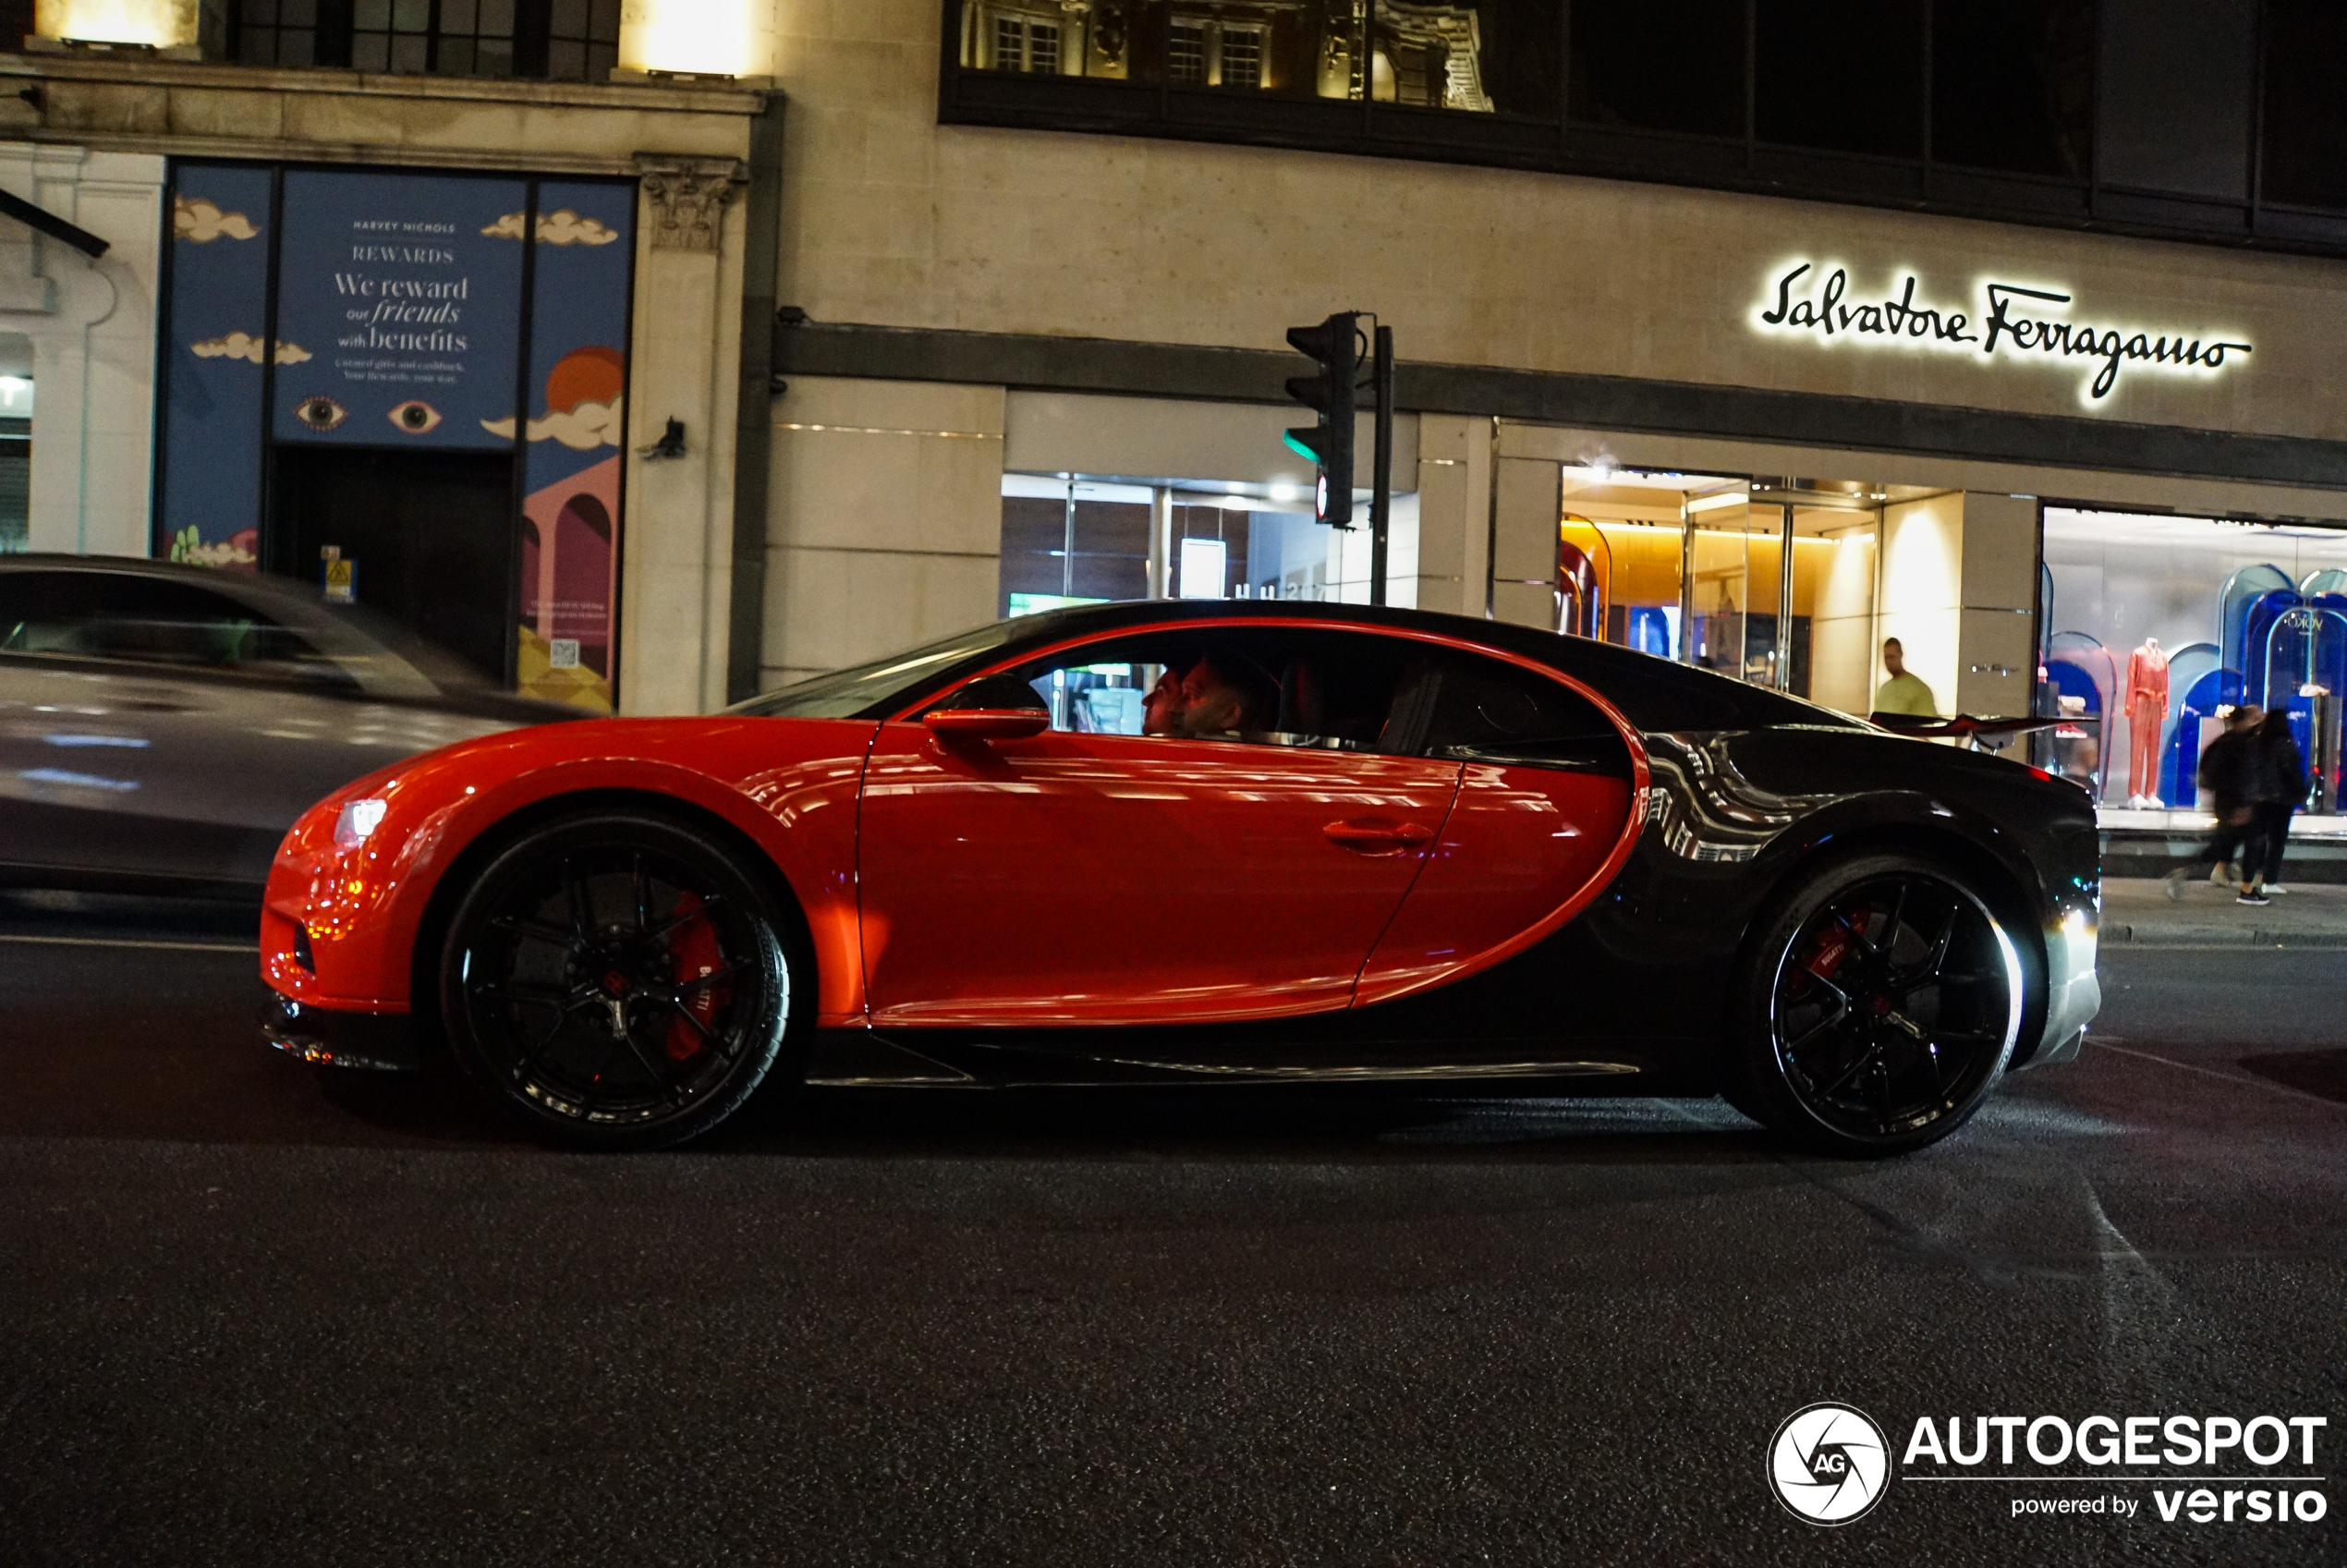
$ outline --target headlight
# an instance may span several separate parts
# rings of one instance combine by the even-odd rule
[[[347,803],[341,808],[334,833],[334,843],[341,848],[355,848],[364,844],[380,824],[387,812],[387,802],[380,798],[364,798]]]

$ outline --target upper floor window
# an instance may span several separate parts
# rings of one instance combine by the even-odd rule
[[[347,67],[374,72],[601,82],[617,61],[620,0],[235,0],[231,46],[238,62],[255,66]]]
[[[946,73],[941,94],[948,121],[1139,133],[1542,168],[2130,233],[2347,253],[2347,12],[2339,0],[943,0],[962,69]],[[1039,23],[1053,29],[1048,68],[1028,40]],[[1009,78],[1044,69],[1061,80],[1049,87]]]

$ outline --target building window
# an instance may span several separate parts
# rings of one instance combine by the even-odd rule
[[[238,0],[231,36],[237,60],[253,66],[350,67],[373,72],[602,82],[616,62],[620,0]]]
[[[242,64],[267,67],[306,67],[317,64],[317,0],[242,0],[233,40],[234,56]]]
[[[617,63],[620,0],[551,0],[545,69],[546,79],[604,82]]]
[[[1259,28],[1225,27],[1222,30],[1220,55],[1220,85],[1229,88],[1254,90],[1262,86],[1263,34]]]
[[[1004,15],[994,18],[994,67],[1001,70],[1050,75],[1059,74],[1061,58],[1061,29],[1056,23],[1022,16]]]
[[[1205,23],[1177,20],[1172,26],[1168,54],[1168,79],[1181,85],[1204,85],[1207,80],[1207,39]]]
[[[1242,142],[1528,168],[2080,229],[2347,256],[2347,102],[2340,0],[942,0],[948,24],[960,27],[960,65],[940,85],[942,122]],[[1088,82],[1006,79],[1032,67],[1030,45],[996,47],[995,17],[1039,12],[1059,22],[1056,76]]]

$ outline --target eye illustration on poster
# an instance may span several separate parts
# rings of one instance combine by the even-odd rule
[[[277,440],[498,449],[511,441],[523,260],[505,229],[507,215],[524,208],[528,192],[519,181],[289,170],[285,176],[277,324],[280,346],[302,345],[303,359],[289,362],[280,354],[273,426]],[[497,419],[507,423],[502,437],[485,427]]]
[[[632,270],[633,189],[624,186],[545,182],[540,188],[531,342],[531,383],[543,401],[527,416],[524,513],[521,529],[517,687],[524,693],[601,711],[612,711],[620,540],[622,459],[626,436],[626,356]],[[493,434],[512,435],[511,419],[485,427]]]
[[[261,232],[271,203],[271,176],[265,169],[199,167],[182,169],[173,196],[172,295],[164,421],[166,451],[230,454],[249,450],[259,429],[267,338],[268,246]],[[169,463],[163,477],[162,508],[171,526],[166,544],[171,560],[253,571],[259,557],[260,479],[256,463],[230,461]],[[280,365],[308,360],[311,355],[294,340],[279,342],[275,358]]]

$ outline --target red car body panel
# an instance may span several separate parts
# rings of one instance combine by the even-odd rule
[[[565,796],[614,790],[675,798],[729,822],[772,860],[806,916],[818,975],[818,1025],[938,1027],[1233,1020],[1335,1011],[1450,984],[1518,954],[1584,910],[1627,860],[1646,819],[1649,770],[1640,736],[1612,704],[1583,683],[1506,650],[1413,627],[1374,632],[1512,663],[1587,697],[1622,735],[1632,777],[1343,750],[1052,732],[1028,738],[955,741],[911,722],[744,716],[597,721],[510,732],[432,752],[347,787],[307,812],[280,846],[264,901],[262,978],[285,997],[328,1011],[409,1012],[419,928],[448,868],[499,822]],[[346,801],[383,799],[384,819],[364,845],[337,845],[334,826]],[[1221,625],[1325,626],[1325,620],[1183,618],[1184,628]],[[988,675],[1097,638],[1097,633],[1005,657]],[[306,929],[314,970],[296,959],[296,940]]]
[[[1272,1017],[1347,1006],[1363,961],[1408,891],[1448,810],[1461,772],[1458,762],[1231,742],[1059,732],[979,746],[943,742],[918,724],[882,725],[866,781],[859,856],[868,991],[875,1024],[895,1027],[1101,1023]]]
[[[1441,834],[1402,911],[1368,959],[1354,999],[1356,1006],[1392,1000],[1495,965],[1546,936],[1576,914],[1612,879],[1635,841],[1629,808],[1637,793],[1620,778],[1472,763]]]
[[[819,977],[818,1017],[824,1022],[861,1022],[864,1016],[854,881],[856,792],[875,725],[868,721],[721,717],[600,721],[513,732],[443,749],[347,787],[303,816],[280,847],[264,899],[262,978],[286,997],[329,1010],[407,1012],[418,929],[443,873],[480,835],[514,814],[562,796],[613,790],[663,796],[701,808],[740,830],[772,859],[806,915]],[[365,845],[346,849],[334,842],[341,805],[371,796],[386,801],[385,818]],[[296,924],[308,927],[315,974],[297,963],[292,943]]]

